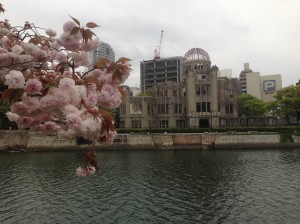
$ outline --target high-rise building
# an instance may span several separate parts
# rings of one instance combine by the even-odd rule
[[[105,58],[111,61],[115,61],[115,52],[114,52],[112,47],[108,43],[102,42],[101,41],[99,48],[91,52],[90,55],[91,62],[94,63],[98,60],[102,58]]]
[[[273,98],[274,93],[278,90],[282,89],[282,83],[281,74],[266,75],[262,76],[261,76],[260,72],[253,72],[249,67],[249,63],[245,63],[244,65],[244,69],[240,74],[240,79],[242,94],[249,94],[258,98],[259,99],[263,100],[265,102],[271,101]]]
[[[153,60],[149,60],[140,62],[140,89],[142,92],[149,88],[150,88],[160,83],[166,83],[167,81],[180,82],[181,80],[181,64],[183,57],[178,56],[176,57],[172,57],[164,58]]]

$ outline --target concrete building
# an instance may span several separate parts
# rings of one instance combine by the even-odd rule
[[[178,57],[171,57],[145,61],[140,62],[140,89],[142,92],[149,88],[150,88],[160,83],[164,83],[168,81],[179,82],[181,81],[181,65],[183,57],[182,57],[176,56]]]
[[[249,67],[249,63],[245,63],[244,65],[244,69],[240,74],[240,78],[241,90],[242,94],[249,94],[254,96],[266,102],[273,100],[274,93],[278,90],[282,89],[282,83],[281,74],[267,75],[262,76],[259,72],[253,72]]]
[[[98,60],[102,58],[105,58],[111,61],[115,61],[115,52],[114,52],[112,47],[108,43],[102,42],[101,41],[99,48],[94,51],[90,53],[90,59],[92,63],[93,63]]]
[[[155,96],[131,96],[129,87],[123,87],[127,93],[127,97],[120,108],[120,127],[127,128],[177,128],[194,127],[213,128],[232,124],[236,121],[230,121],[232,118],[237,117],[237,96],[240,89],[238,80],[225,77],[218,77],[218,66],[211,66],[211,62],[208,53],[202,49],[198,48],[193,48],[186,53],[184,57],[180,59],[182,61],[181,66],[182,75],[177,75],[183,80],[179,81],[168,80],[165,75],[164,81],[160,82],[154,82],[152,84],[156,89]],[[152,65],[153,71],[158,67],[155,61],[151,61],[148,65]],[[164,71],[167,71],[168,61],[163,60]],[[140,64],[146,68],[148,62],[144,62]],[[153,73],[148,73],[151,74],[154,81]]]

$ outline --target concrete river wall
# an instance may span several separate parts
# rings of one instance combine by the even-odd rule
[[[221,149],[244,148],[300,148],[300,136],[290,134],[290,135],[283,136],[277,133],[256,133],[248,132],[246,133],[210,133],[188,134],[173,134],[169,133],[161,134],[149,134],[145,135],[129,134],[121,134],[116,137],[114,143],[108,144],[96,144],[96,150],[162,150],[185,149]],[[78,145],[75,140],[71,140],[61,139],[56,136],[41,136],[34,133],[23,131],[0,131],[0,151],[53,151],[57,150],[61,151],[66,150],[80,150],[91,147],[86,144]]]

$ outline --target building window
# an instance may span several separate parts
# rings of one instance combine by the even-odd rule
[[[137,103],[135,104],[131,104],[131,114],[142,114],[142,104]]]
[[[132,122],[132,128],[141,128],[141,120],[132,120],[131,124]]]
[[[186,127],[185,123],[186,124],[185,120],[176,120],[176,127],[179,128],[185,128]]]
[[[169,114],[169,104],[158,104],[158,114]]]
[[[175,104],[174,107],[174,113],[177,114],[181,114],[182,112],[182,104]]]
[[[201,88],[201,93],[202,95],[206,95],[207,94],[207,90],[206,85],[202,85]]]
[[[211,103],[209,102],[197,102],[196,105],[196,112],[210,112],[211,110]]]
[[[153,114],[154,113],[152,105],[147,105],[147,114]]]
[[[234,105],[232,104],[227,104],[226,107],[226,113],[229,114],[233,114],[234,112]]]
[[[201,89],[199,85],[197,85],[196,88],[196,95],[200,95],[200,94],[201,90],[200,92]]]

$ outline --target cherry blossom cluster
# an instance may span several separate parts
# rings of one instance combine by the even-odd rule
[[[112,142],[115,136],[114,117],[107,111],[117,108],[121,104],[124,93],[120,86],[129,76],[131,69],[128,58],[121,58],[115,62],[111,62],[106,59],[101,59],[92,65],[89,59],[89,52],[98,48],[101,43],[96,35],[90,30],[99,26],[91,21],[83,27],[78,20],[72,17],[72,21],[67,21],[63,26],[63,32],[59,36],[53,29],[43,29],[36,26],[32,23],[27,22],[22,26],[11,26],[8,20],[0,21],[0,83],[6,84],[6,89],[1,95],[1,100],[11,102],[10,111],[6,113],[10,121],[16,122],[19,128],[35,131],[44,135],[56,134],[61,137],[71,139],[80,137],[93,142]],[[94,168],[84,169],[86,175],[91,174]],[[0,3],[0,13],[5,11]]]

